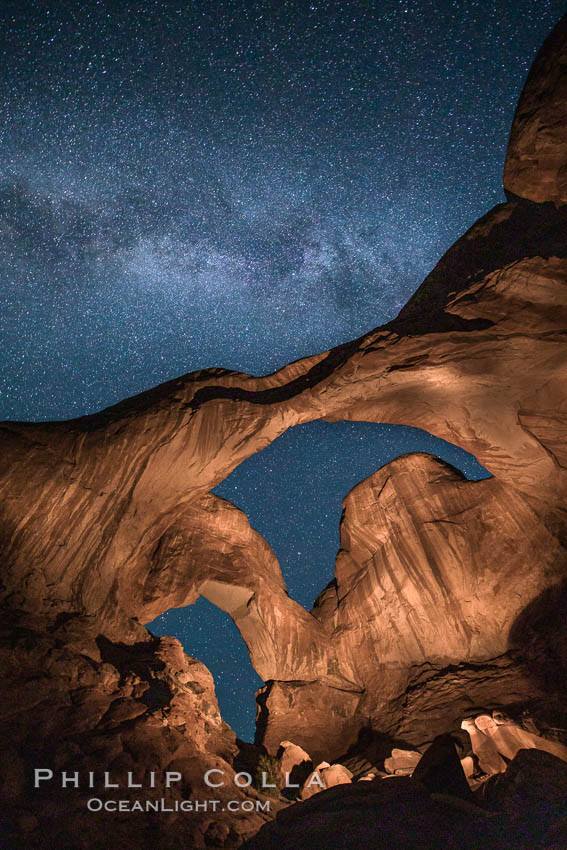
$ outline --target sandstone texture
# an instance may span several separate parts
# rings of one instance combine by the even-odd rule
[[[305,750],[289,741],[282,741],[278,750],[277,755],[281,776],[282,786],[290,785],[290,794],[294,794],[291,786],[300,786],[312,771],[313,767],[313,763],[309,754]]]
[[[531,840],[537,846],[543,833],[547,847],[564,847],[567,822],[567,765],[550,754],[537,749],[520,749],[505,772],[494,778],[483,790],[483,796],[489,808],[495,811],[503,811],[519,825],[528,842]]]
[[[409,750],[402,750],[398,748],[394,748],[390,757],[385,760],[384,765],[386,771],[391,774],[398,775],[411,774],[421,758],[421,753]]]
[[[341,764],[333,764],[331,765],[327,762],[321,762],[307,777],[301,789],[300,794],[301,799],[305,800],[310,798],[323,790],[339,785],[351,783],[353,775],[351,771]]]
[[[257,743],[275,755],[282,740],[291,740],[317,760],[336,761],[368,731],[389,737],[402,749],[418,748],[472,716],[530,702],[555,713],[547,725],[564,729],[567,658],[563,616],[567,595],[567,208],[565,192],[565,19],[544,46],[530,74],[512,129],[504,179],[510,200],[487,212],[444,256],[395,320],[335,349],[293,363],[261,378],[215,368],[185,375],[99,413],[62,423],[1,423],[0,512],[2,703],[1,745],[8,774],[1,792],[12,847],[87,846],[104,834],[106,821],[84,811],[84,788],[66,798],[29,788],[33,768],[149,773],[178,767],[189,787],[174,794],[207,795],[199,780],[205,769],[222,769],[231,782],[236,754],[235,737],[219,716],[210,673],[171,639],[156,640],[143,626],[165,610],[205,597],[232,616],[266,685],[258,694]],[[318,419],[381,422],[418,426],[473,453],[494,477],[474,483],[438,459],[422,454],[400,457],[354,488],[345,498],[335,576],[309,613],[288,597],[275,555],[238,508],[208,492],[246,458],[265,447],[291,426]],[[116,835],[105,837],[107,848],[150,841],[154,847],[238,845],[271,816],[255,812],[174,814],[115,818]],[[438,824],[440,841],[460,825],[458,815],[438,815],[439,802],[395,776],[377,793],[372,782],[324,791],[302,806],[333,830],[334,818],[317,799],[348,799],[355,825],[370,801],[378,813],[390,806],[389,793],[401,794],[400,822],[421,809]],[[218,798],[260,800],[255,790],[229,787],[215,791]],[[80,833],[83,845],[68,841]]]
[[[243,821],[228,812],[174,815],[173,807],[185,799],[204,800],[212,794],[202,781],[206,770],[217,769],[225,784],[213,793],[223,806],[231,800],[253,804],[263,799],[253,788],[235,788],[233,763],[237,750],[235,735],[220,716],[211,674],[202,663],[185,655],[180,642],[173,638],[152,638],[134,643],[113,642],[100,634],[93,619],[76,616],[55,624],[39,618],[15,617],[2,623],[0,638],[0,667],[2,671],[2,755],[0,777],[3,810],[0,846],[32,848],[61,847],[75,848],[148,846],[148,835],[157,848],[218,846],[226,841],[239,843],[267,820],[269,815],[251,813]],[[89,800],[149,800],[158,805],[163,797],[170,812],[107,813],[87,810]],[[34,769],[52,769],[54,778],[34,788]],[[164,791],[166,770],[182,777]],[[105,788],[104,771],[119,788]],[[126,789],[129,776],[142,790]],[[72,779],[62,790],[62,771]],[[75,788],[72,778],[77,771],[80,787]],[[93,773],[93,787],[89,787],[89,772]]]
[[[504,172],[504,187],[510,193],[539,202],[551,201],[557,204],[567,203],[567,23],[564,18],[543,45],[533,65],[519,102],[513,124]]]

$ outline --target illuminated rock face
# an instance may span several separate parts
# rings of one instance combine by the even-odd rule
[[[550,201],[559,204],[567,204],[567,22],[564,18],[543,45],[532,67],[517,108],[509,144],[504,174],[504,185],[506,190],[518,196],[540,202]]]
[[[363,666],[378,667],[382,664],[442,663],[456,657],[471,659],[497,655],[502,650],[502,632],[506,630],[506,621],[525,605],[537,591],[538,552],[551,550],[541,567],[541,573],[552,571],[558,548],[522,499],[512,491],[503,491],[495,479],[471,483],[447,464],[427,455],[412,454],[394,461],[354,489],[345,500],[340,549],[336,566],[336,593],[341,602],[336,608],[332,622],[341,634],[347,626],[365,620],[368,645],[362,653],[351,652],[354,678],[361,679]],[[518,539],[517,527],[526,527],[528,533]],[[510,602],[511,583],[518,601]],[[546,579],[539,576],[539,585],[544,588]]]
[[[11,660],[2,692],[10,694],[10,723],[2,728],[6,746],[18,754],[8,766],[21,778],[2,787],[16,787],[43,745],[61,765],[129,765],[129,758],[108,744],[110,724],[126,725],[140,767],[170,763],[179,745],[182,756],[212,767],[231,757],[232,738],[216,716],[210,682],[206,710],[179,709],[195,715],[190,724],[179,723],[174,677],[192,663],[171,653],[157,660],[145,624],[170,607],[192,603],[201,594],[231,614],[249,647],[253,663],[268,684],[260,696],[259,736],[273,752],[288,737],[316,758],[335,758],[366,725],[418,744],[463,718],[471,706],[531,698],[559,683],[567,662],[560,622],[566,573],[567,419],[567,213],[564,190],[564,64],[564,21],[533,68],[512,133],[504,183],[515,198],[485,214],[445,255],[396,320],[336,349],[299,361],[263,378],[215,369],[186,375],[95,415],[63,423],[2,423],[0,495],[3,624]],[[355,488],[346,498],[335,581],[321,594],[311,615],[288,597],[274,554],[239,510],[208,492],[234,468],[292,426],[317,419],[374,421],[418,426],[473,453],[495,478],[474,484],[437,460],[419,454],[398,459]],[[65,735],[66,728],[97,739],[92,758]],[[34,753],[22,746],[32,716]],[[536,683],[518,661],[523,657],[541,675]],[[198,818],[200,841],[205,842],[206,818]],[[173,709],[175,735],[165,722]],[[100,648],[114,647],[115,663]],[[227,833],[206,840],[236,840]],[[547,129],[533,136],[534,121]]]
[[[444,688],[437,682],[440,696],[445,690],[445,709],[435,719],[432,704],[427,711],[403,711],[396,699],[423,674],[424,667],[442,670],[457,661],[479,665],[506,652],[510,647],[510,630],[523,609],[551,583],[560,581],[565,569],[565,550],[522,496],[494,478],[477,482],[466,481],[461,473],[440,460],[419,453],[398,458],[353,489],[344,501],[340,551],[337,558],[335,583],[326,590],[312,611],[333,631],[333,643],[347,675],[365,688],[357,709],[360,729],[366,716],[375,728],[394,733],[400,730],[400,710],[404,715],[404,737],[420,744],[436,729],[455,723],[463,707],[456,698],[459,686]],[[465,689],[469,698],[490,699],[486,669],[477,684],[470,677]],[[526,698],[534,687],[517,668],[515,689],[517,698]],[[502,685],[497,674],[492,683],[492,698],[498,698]]]
[[[251,527],[242,511],[217,496],[207,494],[186,507],[182,517],[159,539],[151,559],[151,568],[142,575],[144,584],[138,588],[139,598],[135,602],[140,620],[148,623],[165,610],[190,604],[202,595],[231,616],[249,647],[254,667],[263,679],[305,679],[317,675],[325,678],[333,652],[328,636],[318,621],[288,596],[276,557],[266,541]]]

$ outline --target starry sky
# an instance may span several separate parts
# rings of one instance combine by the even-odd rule
[[[446,248],[487,209],[502,200],[501,175],[507,137],[520,89],[539,45],[566,8],[559,0],[360,1],[356,0],[192,0],[115,3],[5,0],[0,6],[0,419],[63,419],[92,412],[183,373],[214,365],[264,375],[296,358],[328,349],[393,318]],[[294,429],[235,470],[215,491],[240,506],[276,551],[291,595],[307,608],[332,575],[341,499],[352,486],[394,456],[416,449],[443,456],[473,478],[487,474],[472,457],[418,430],[384,425],[311,423]],[[214,672],[222,713],[242,738],[253,736],[253,689],[260,684],[232,622],[203,599],[190,609],[164,614],[151,630],[175,635]]]

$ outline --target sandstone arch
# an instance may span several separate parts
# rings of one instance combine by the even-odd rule
[[[196,761],[199,767],[219,758],[228,770],[234,741],[215,708],[211,683],[175,642],[152,641],[142,623],[204,589],[233,608],[258,666],[272,682],[262,696],[263,738],[267,743],[295,737],[289,707],[319,746],[345,746],[362,722],[415,739],[450,722],[470,702],[539,695],[540,691],[509,647],[509,633],[535,601],[558,599],[567,568],[567,474],[567,210],[563,188],[567,142],[562,128],[533,137],[565,86],[565,18],[544,46],[529,78],[512,133],[504,181],[511,199],[488,212],[446,254],[396,319],[352,342],[260,378],[216,369],[190,374],[92,416],[61,423],[3,423],[0,480],[0,546],[4,640],[7,769],[13,772],[5,784],[17,801],[25,795],[25,772],[38,750],[62,764],[141,765]],[[240,462],[296,424],[319,418],[416,424],[474,454],[495,478],[469,484],[419,455],[393,462],[351,493],[336,581],[322,593],[311,616],[288,599],[278,570],[239,514],[207,493]],[[241,566],[235,569],[231,533],[249,541]],[[215,574],[205,565],[204,554],[222,551]],[[371,532],[360,530],[361,517],[379,517]],[[236,600],[228,600],[218,584],[237,586]],[[202,699],[187,685],[201,679]],[[160,700],[143,698],[153,687]]]

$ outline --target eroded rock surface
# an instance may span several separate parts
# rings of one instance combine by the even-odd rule
[[[398,775],[411,775],[414,769],[421,759],[421,753],[409,750],[402,750],[398,748],[394,748],[390,757],[384,760],[384,765],[385,769],[389,774]]]
[[[506,190],[518,196],[540,202],[550,201],[561,204],[567,203],[567,23],[565,19],[555,29],[543,45],[532,67],[518,105],[512,128],[504,173],[504,186]]]
[[[549,753],[536,749],[520,749],[504,773],[492,778],[484,790],[484,799],[489,807],[494,810],[504,812],[517,823],[525,837],[527,845],[537,846],[543,837],[543,845],[550,848],[559,848],[564,845],[567,822],[567,765],[561,760]]]
[[[76,616],[52,625],[43,618],[15,617],[2,621],[0,644],[2,703],[0,785],[3,810],[0,844],[12,848],[70,847],[75,848],[146,846],[149,834],[156,848],[172,848],[175,842],[198,848],[225,841],[240,843],[271,816],[253,812],[241,821],[220,808],[232,800],[254,804],[263,798],[252,789],[237,788],[234,783],[235,734],[220,716],[211,674],[202,663],[185,655],[180,642],[173,638],[155,638],[130,644],[114,642],[99,634],[93,618]],[[220,811],[176,814],[173,807],[185,800],[205,800],[213,793],[202,782],[206,770],[218,770],[213,779],[223,781],[214,791]],[[159,806],[163,798],[165,810],[129,812],[88,810],[89,801],[148,801]],[[45,776],[34,788],[35,769],[52,770],[52,778]],[[178,777],[166,788],[166,771]],[[166,831],[174,822],[175,828],[170,836]]]
[[[300,791],[300,796],[302,800],[306,800],[326,789],[339,785],[351,783],[353,775],[351,771],[341,764],[331,764],[325,761],[315,767],[315,770],[308,775]]]
[[[311,757],[305,750],[289,741],[281,741],[277,754],[282,782],[282,786],[289,786],[289,793],[292,794],[292,786],[300,786],[306,779],[308,775],[312,772],[313,764]]]
[[[562,581],[566,556],[562,545],[522,495],[493,478],[477,482],[466,481],[460,472],[434,457],[415,454],[397,459],[354,488],[344,501],[340,549],[336,564],[336,579],[314,606],[313,612],[333,633],[332,640],[347,676],[364,687],[356,709],[361,722],[370,716],[373,727],[400,735],[419,744],[456,722],[467,703],[488,704],[502,691],[510,701],[526,699],[538,689],[512,657],[504,657],[510,647],[510,632],[521,611],[552,582]],[[458,677],[454,668],[444,680],[443,671],[457,659],[463,666]],[[401,693],[405,704],[403,709],[398,700]]]
[[[5,624],[2,745],[10,777],[2,786],[12,821],[11,841],[30,848],[55,839],[62,816],[52,799],[30,795],[29,778],[38,756],[56,769],[150,771],[181,763],[188,783],[212,766],[232,770],[233,736],[219,717],[209,674],[170,640],[156,643],[142,625],[172,606],[189,604],[202,594],[231,614],[248,645],[254,665],[267,682],[259,698],[258,740],[274,753],[282,739],[291,739],[317,759],[341,755],[365,727],[397,736],[402,744],[415,746],[459,724],[475,710],[534,699],[559,700],[567,663],[562,617],[567,575],[567,207],[565,203],[565,21],[561,23],[533,67],[514,123],[504,178],[511,200],[492,209],[451,248],[394,321],[338,348],[293,363],[271,375],[259,378],[218,369],[186,375],[94,415],[59,423],[3,423],[0,480],[1,621]],[[288,597],[274,554],[238,509],[208,492],[237,465],[294,425],[318,419],[370,421],[416,425],[473,453],[494,477],[474,484],[435,459],[420,454],[398,459],[355,488],[346,500],[335,577],[309,614]],[[193,846],[235,844],[259,826],[258,814],[160,818]],[[65,829],[86,835],[81,791],[65,800]],[[128,816],[117,818],[116,842],[150,835],[156,820],[137,817],[134,836]],[[411,788],[399,812],[422,806],[436,819],[438,806]],[[345,792],[356,811],[362,790]],[[90,830],[105,827],[89,814]]]

